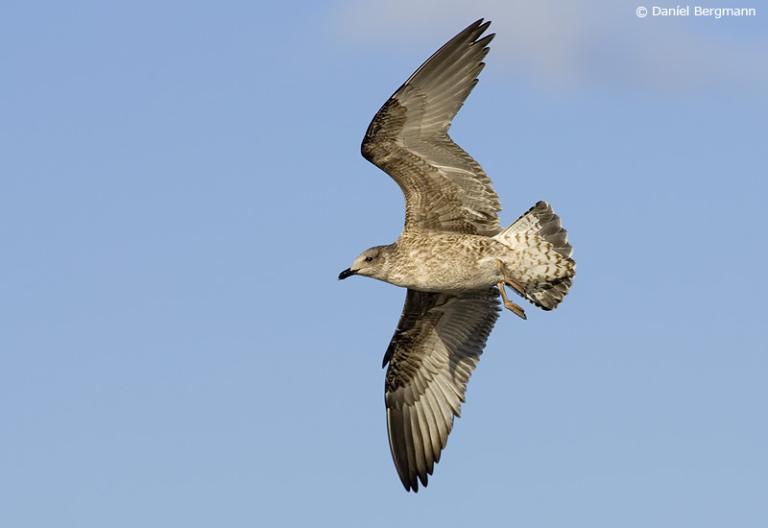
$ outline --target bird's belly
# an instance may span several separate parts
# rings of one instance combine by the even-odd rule
[[[466,262],[460,265],[450,259],[436,258],[419,262],[411,268],[411,272],[397,278],[396,284],[415,290],[427,292],[443,292],[473,290],[486,288],[496,284],[499,280],[499,274],[498,267],[493,259],[482,259],[478,261]]]

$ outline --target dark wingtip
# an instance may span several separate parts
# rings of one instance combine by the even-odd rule
[[[470,24],[463,30],[458,35],[463,35],[467,33],[476,32],[478,36],[481,34],[490,26],[491,22],[490,20],[486,20],[483,18],[479,18]]]
[[[417,473],[412,482],[402,481],[405,489],[408,492],[418,493],[419,489],[419,484],[421,481],[422,488],[426,488],[428,485],[428,479],[427,474],[423,474]]]
[[[475,44],[476,45],[486,48],[494,38],[496,35],[495,33],[491,33],[476,41]]]

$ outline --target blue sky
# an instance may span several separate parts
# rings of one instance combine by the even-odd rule
[[[632,2],[409,2],[399,1],[260,4],[248,2],[4,2],[0,9],[0,410],[0,525],[17,527],[254,526],[390,526],[394,523],[464,526],[470,523],[533,527],[764,526],[768,523],[767,312],[765,209],[768,20],[760,4],[755,19],[636,19]],[[486,168],[501,198],[505,224],[540,198],[551,202],[568,228],[579,268],[572,291],[557,312],[528,310],[528,322],[503,313],[469,387],[467,402],[429,487],[416,495],[403,492],[387,449],[381,360],[402,308],[402,289],[357,277],[339,284],[335,277],[363,248],[395,240],[403,223],[403,200],[395,183],[359,156],[359,143],[372,115],[400,83],[443,42],[479,16],[489,18],[498,33],[479,84],[453,125],[452,135]]]

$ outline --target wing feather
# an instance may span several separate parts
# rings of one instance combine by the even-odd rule
[[[459,414],[469,379],[479,359],[488,336],[498,316],[499,305],[497,292],[493,289],[464,292],[460,294],[430,293],[408,290],[402,316],[385,356],[385,362],[389,363],[385,386],[385,399],[390,447],[395,465],[405,489],[418,491],[419,482],[425,487],[446,443],[454,421]]]
[[[478,163],[449,137],[448,130],[454,117],[477,82],[493,34],[479,38],[491,24],[480,19],[455,36],[420,66],[380,109],[369,126],[361,147],[363,156],[389,174],[400,186],[406,198],[406,230],[439,231],[492,235],[501,230],[498,221],[500,204],[490,180]]]

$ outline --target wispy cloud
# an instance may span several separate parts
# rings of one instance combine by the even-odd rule
[[[738,89],[765,89],[768,85],[766,22],[759,18],[767,13],[748,19],[718,19],[695,17],[662,18],[656,17],[638,18],[634,11],[644,0],[611,2],[592,0],[553,1],[489,0],[460,1],[456,0],[364,0],[347,3],[342,9],[339,30],[349,39],[378,44],[428,39],[432,41],[447,37],[481,15],[494,21],[493,29],[500,34],[494,43],[495,60],[508,61],[540,82],[553,84],[572,83],[630,83],[641,88],[668,90],[699,85],[705,83]]]

